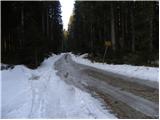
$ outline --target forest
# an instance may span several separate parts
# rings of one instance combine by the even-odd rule
[[[109,46],[105,59],[106,63],[126,64],[143,65],[158,65],[155,61],[159,59],[159,3],[155,1],[113,1],[108,2],[104,1],[99,2],[97,1],[88,2],[80,1],[76,1],[74,10],[74,14],[71,16],[69,25],[68,36],[68,49],[76,53],[90,53],[90,58],[97,61],[102,61],[106,46],[105,45],[105,41],[111,41],[111,46]]]
[[[11,64],[23,64],[29,67],[34,68],[38,66],[46,56],[47,58],[51,53],[72,52],[76,54],[89,53],[89,58],[93,61],[97,61],[102,62],[106,48],[105,41],[111,42],[107,49],[105,58],[105,62],[109,63],[120,64],[145,65],[150,66],[158,66],[159,54],[159,1],[99,1],[75,1],[73,13],[70,19],[69,25],[67,31],[63,30],[63,25],[61,17],[61,6],[59,1],[42,1],[36,2],[30,1],[26,2],[22,1],[8,2],[2,1],[1,4],[1,32],[2,30],[1,39],[1,59],[2,63]]]
[[[1,43],[2,51],[2,63],[13,64],[23,64],[33,68],[37,66],[41,63],[43,59],[52,53],[57,53],[60,51],[61,47],[61,42],[63,35],[63,27],[61,17],[61,13],[60,2],[58,1],[52,1],[48,2],[40,1],[42,2],[30,1],[25,2],[23,1],[14,1],[16,2],[3,1],[2,3],[1,1],[2,13],[1,11],[2,18],[1,23],[2,21],[2,39]]]

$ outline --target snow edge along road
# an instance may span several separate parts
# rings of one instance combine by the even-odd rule
[[[88,89],[88,87],[93,87],[98,88],[102,92],[103,92],[107,93],[111,95],[111,90],[113,93],[114,89],[115,88],[112,88],[109,90],[104,86],[108,83],[105,83],[99,79],[95,78],[94,79],[89,77],[88,79],[87,70],[91,69],[92,70],[101,72],[101,70],[100,69],[96,69],[92,67],[84,65],[77,63],[74,62],[71,58],[71,56],[66,54],[62,59],[57,62],[56,61],[57,68],[59,72],[59,77],[60,75],[62,80],[63,79],[70,84],[72,84],[82,89],[83,90],[85,90],[83,86],[84,84],[82,83],[85,83],[85,85]],[[134,109],[135,109],[149,116],[157,117],[157,107],[154,102],[152,105],[152,102],[147,100],[148,99],[141,98],[145,96],[136,96],[137,94],[134,95],[132,92],[132,94],[128,91],[124,92],[125,89],[118,89],[118,91],[120,90],[121,95],[122,99],[124,96],[125,98],[120,100],[125,101],[123,100],[128,101],[127,104]],[[139,87],[141,88],[141,86],[143,91],[143,87],[148,88],[148,87],[140,85]],[[134,100],[133,104],[131,106],[130,103],[132,101]],[[102,86],[107,89],[104,90],[102,89]],[[151,92],[153,90],[156,88],[151,88]],[[106,79],[108,75],[110,74],[106,74]],[[119,80],[119,82],[125,82],[120,80]],[[143,109],[147,108],[147,110],[146,111]],[[64,71],[67,69],[68,69],[68,71]],[[135,101],[134,99],[136,98],[137,100]],[[152,107],[150,108],[149,106],[151,105]],[[133,100],[131,99],[128,98],[133,98]],[[113,74],[110,75],[111,77],[112,76]],[[145,92],[148,92],[148,90],[146,89],[147,91]],[[145,104],[148,103],[149,105]],[[131,83],[133,84],[134,83],[130,82]],[[136,84],[134,82],[135,86]],[[113,94],[112,97],[114,97]],[[141,107],[142,104],[143,107]],[[101,85],[99,84],[102,83]],[[96,82],[97,80],[97,84]],[[127,94],[125,93],[127,92]],[[118,80],[117,81],[118,83]],[[139,105],[140,104],[140,107]]]
[[[76,56],[71,53],[67,53],[70,54],[73,61],[79,64],[88,66],[93,68],[96,69],[100,70],[103,73],[105,71],[109,73],[110,74],[111,74],[116,77],[119,78],[131,81],[132,82],[136,82],[143,85],[146,85],[153,88],[159,89],[159,71],[158,67],[157,69],[150,67],[138,66],[122,65],[117,65],[98,63],[94,62],[96,63],[91,63],[91,61],[80,56]],[[131,70],[130,72],[126,72],[128,71],[124,69],[128,66],[128,69],[132,69]],[[139,71],[135,71],[137,70],[140,69],[140,72],[140,73],[138,73]],[[148,68],[151,71],[147,71]],[[142,74],[139,74],[141,73],[142,72]],[[122,66],[122,70],[121,68]],[[121,70],[123,71],[120,71]],[[156,73],[153,73],[154,72]]]
[[[64,55],[62,54],[58,55],[55,55],[45,59],[41,66],[34,70],[29,69],[21,66],[15,66],[15,69],[2,71],[2,76],[3,74],[2,81],[3,81],[2,86],[2,118],[93,118],[117,118],[107,110],[103,109],[100,102],[94,98],[89,94],[79,89],[74,86],[66,84],[65,81],[61,80],[56,74],[57,72],[54,67],[54,63],[60,59]],[[16,91],[21,91],[18,93],[13,91]],[[13,92],[8,92],[12,90]],[[10,101],[5,101],[8,99]],[[15,83],[16,80],[16,85]],[[15,99],[10,99],[13,98]]]

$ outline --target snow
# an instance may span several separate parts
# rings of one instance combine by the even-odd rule
[[[88,53],[84,53],[86,54],[83,54],[79,56],[80,58],[84,58],[88,56]]]
[[[154,81],[159,82],[159,68],[153,67],[140,66],[126,65],[127,64],[120,65],[108,64],[104,63],[103,65],[103,63],[99,63],[95,62],[93,63],[89,60],[88,59],[84,59],[83,56],[86,56],[86,54],[79,56],[75,56],[74,54],[70,53],[70,56],[71,54],[73,60],[78,63],[94,67],[104,70],[119,74],[135,78],[141,78],[139,79]]]
[[[1,110],[2,112],[1,107],[2,109],[1,105],[2,107],[1,102],[2,100],[0,98],[0,118],[1,116]],[[0,86],[2,86],[1,79],[1,71],[0,74]],[[2,93],[1,88],[0,87],[0,96],[2,96],[1,92]]]
[[[10,115],[11,114],[15,112],[14,110],[12,112],[12,109],[15,109],[15,110],[21,106],[25,100],[26,100],[30,99],[30,95],[25,93],[29,93],[29,82],[27,78],[27,73],[28,69],[21,65],[20,65],[17,66],[16,65],[14,69],[5,70],[1,71],[1,75],[2,75],[1,79],[2,83],[2,115],[10,111],[11,111]],[[20,108],[19,111],[21,112]],[[27,109],[26,110],[27,112]]]
[[[9,65],[5,64],[1,63],[0,65],[2,69],[4,67],[5,68]]]
[[[1,72],[2,78],[1,76],[2,88],[2,118],[107,118],[117,118],[112,114],[111,114],[109,110],[103,108],[101,102],[94,98],[89,94],[79,89],[74,86],[67,84],[56,75],[56,71],[54,68],[54,64],[58,59],[62,57],[63,54],[57,55],[54,54],[47,59],[45,59],[41,66],[34,70],[29,69],[22,65],[16,65],[13,69],[3,70]]]
[[[11,69],[15,66],[12,65],[9,65],[1,63],[0,66],[1,66],[1,70],[6,69]]]

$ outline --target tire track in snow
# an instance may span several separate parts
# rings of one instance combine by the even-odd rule
[[[89,94],[85,92],[82,91],[74,86],[66,84],[66,83],[57,76],[54,67],[53,63],[61,57],[61,54],[60,56],[52,57],[47,59],[39,69],[33,70],[23,71],[28,76],[23,76],[22,81],[24,77],[25,78],[29,84],[25,85],[18,90],[22,90],[24,89],[22,88],[29,87],[29,91],[28,89],[24,92],[26,98],[25,99],[24,98],[18,95],[10,107],[12,109],[9,109],[5,106],[7,110],[11,110],[10,113],[12,114],[5,114],[5,118],[117,118],[112,114],[110,114],[107,110],[103,111],[105,109],[102,109],[101,104]],[[22,100],[22,104],[18,103]],[[9,88],[8,84],[5,85]]]
[[[102,81],[97,78],[92,77],[87,75],[86,72],[83,72],[84,70],[89,69],[94,69],[91,67],[75,63],[76,62],[72,61],[71,57],[69,54],[65,54],[60,60],[56,62],[56,68],[58,71],[58,75],[67,82],[67,83],[72,84],[82,89],[83,90],[85,90],[85,88],[92,87],[99,90],[100,92],[109,94],[110,95],[116,99],[121,101],[125,103],[129,106],[138,111],[148,116],[155,118],[157,118],[158,114],[158,106],[157,104],[150,101],[139,96],[137,96],[133,94],[126,91],[124,91],[116,87],[111,86],[113,85],[108,85],[108,84]],[[66,78],[66,71],[67,69],[68,74]],[[85,83],[86,85],[82,84]],[[97,71],[99,70],[97,69],[96,69]],[[133,82],[132,84],[134,84]],[[106,76],[107,78],[107,75]]]
[[[30,112],[29,117],[30,118],[41,118],[45,117],[46,102],[46,98],[45,95],[47,91],[47,85],[50,79],[51,75],[51,71],[45,71],[47,72],[43,73],[41,77],[39,76],[34,78],[40,78],[38,79],[31,79],[30,86],[31,84],[32,94],[32,103]],[[48,76],[47,78],[45,77]]]

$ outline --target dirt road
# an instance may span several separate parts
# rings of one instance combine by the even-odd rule
[[[74,85],[82,90],[86,91],[91,94],[95,97],[103,102],[106,107],[110,106],[109,107],[114,114],[119,118],[158,118],[159,116],[159,101],[158,84],[155,82],[139,80],[134,78],[130,78],[120,75],[98,69],[84,65],[76,63],[72,60],[70,55],[66,54],[55,63],[56,69],[58,71],[57,73],[66,83]]]

